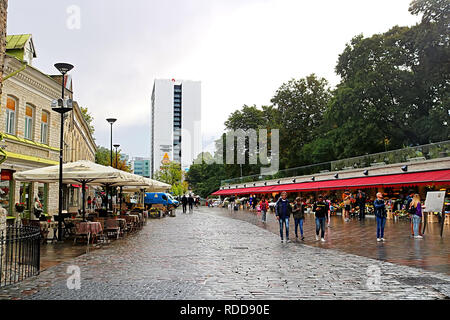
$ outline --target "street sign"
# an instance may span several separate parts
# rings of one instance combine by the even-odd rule
[[[165,153],[165,154],[162,161],[160,162],[165,165],[165,164],[169,164],[170,162],[170,158],[168,154],[169,153]]]

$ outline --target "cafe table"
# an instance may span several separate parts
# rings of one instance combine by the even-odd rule
[[[89,243],[91,235],[98,236],[96,235],[100,233],[103,231],[102,226],[100,222],[80,222],[78,223],[77,224],[77,233],[80,234],[87,234],[88,241],[88,245]]]

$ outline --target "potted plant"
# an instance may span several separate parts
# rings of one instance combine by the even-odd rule
[[[20,214],[24,212],[25,207],[25,203],[16,203],[15,206],[16,212]]]

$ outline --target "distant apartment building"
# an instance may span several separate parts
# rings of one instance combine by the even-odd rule
[[[129,155],[128,154],[124,154],[122,152],[119,156],[119,160],[122,161],[124,161],[127,166],[130,167],[131,164]]]
[[[149,158],[145,158],[135,157],[131,162],[131,167],[134,174],[149,178],[151,177],[151,173],[150,166],[151,161]]]
[[[157,79],[154,83],[152,95],[151,130],[151,172],[152,176],[159,170],[162,164],[168,161],[174,161],[180,163],[183,171],[189,168],[193,161],[202,150],[201,127],[201,82],[197,81],[181,80],[163,80]]]

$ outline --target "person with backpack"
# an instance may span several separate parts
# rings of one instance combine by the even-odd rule
[[[301,236],[301,240],[304,241],[304,236],[303,227],[305,215],[304,210],[304,205],[301,198],[297,197],[295,201],[294,207],[293,210],[292,209],[295,225],[295,233],[297,241],[298,239],[298,227],[300,228]]]
[[[263,196],[259,204],[262,216],[262,222],[265,223],[267,222],[267,212],[269,208],[269,204],[267,200],[266,201],[265,196]]]
[[[374,202],[375,213],[377,225],[377,242],[385,241],[384,236],[384,230],[387,216],[387,212],[384,199],[383,198],[383,194],[380,192],[376,194],[377,198]]]
[[[420,200],[420,196],[419,194],[415,194],[410,204],[408,211],[412,221],[413,225],[414,238],[418,239],[422,239],[423,237],[420,233],[420,224],[422,220],[422,206]]]
[[[289,237],[289,221],[292,208],[288,199],[287,198],[287,194],[286,192],[282,192],[281,196],[278,200],[275,206],[275,211],[277,220],[279,221],[280,229],[281,242],[283,243],[284,242],[283,237],[283,225],[285,226],[286,232],[286,243],[290,242]]]
[[[316,241],[320,240],[319,239],[319,233],[321,230],[321,241],[325,243],[324,235],[325,237],[325,225],[327,217],[327,213],[329,212],[329,207],[328,203],[324,201],[323,195],[319,195],[318,197],[318,201],[316,201],[313,207],[313,212],[315,213],[316,229]]]

